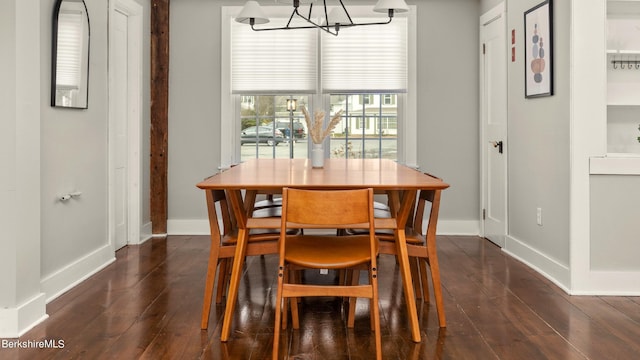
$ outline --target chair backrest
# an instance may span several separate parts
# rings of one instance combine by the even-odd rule
[[[413,229],[429,238],[435,236],[439,212],[440,199],[441,195],[441,190],[421,190],[419,193],[415,210],[413,225]],[[427,227],[426,231],[423,231],[424,224],[423,223],[425,209],[428,201],[430,204],[430,209],[428,219]],[[437,179],[442,180],[435,176],[425,173],[425,174]]]
[[[362,228],[373,229],[373,189],[341,190],[308,190],[285,188],[283,192],[283,205],[282,218],[283,226],[290,229],[295,228]]]
[[[211,197],[211,201],[207,201],[208,207],[209,220],[211,234],[219,239],[222,236],[230,234],[233,229],[233,221],[232,216],[227,199],[223,190],[207,190],[207,197]],[[219,212],[217,208],[217,207],[219,207]]]

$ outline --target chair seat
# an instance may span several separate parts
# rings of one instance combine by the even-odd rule
[[[280,234],[279,229],[250,229],[249,234],[249,243],[255,242],[268,241],[278,241]],[[237,242],[237,230],[231,234],[223,236],[221,241],[222,245],[235,245]],[[296,235],[302,232],[298,229],[289,229],[286,234],[292,235]]]
[[[405,237],[408,244],[416,245],[425,243],[425,236],[408,227],[405,231]],[[381,229],[376,231],[376,235],[380,241],[395,242],[395,236],[392,231],[386,231],[385,229]]]
[[[372,261],[369,247],[370,240],[368,235],[345,236],[320,236],[316,235],[310,236],[301,235],[288,237],[285,255],[285,260],[292,264],[307,268],[316,268],[331,269],[348,268]],[[378,253],[377,246],[374,253]]]
[[[374,205],[374,210],[390,211],[388,210],[390,210],[389,206],[385,204],[380,202],[374,201],[373,207]]]
[[[276,207],[281,207],[282,205],[282,198],[271,198],[263,200],[257,201],[256,201],[254,205],[254,209],[258,210],[260,209]]]
[[[280,207],[268,207],[264,208],[261,208],[253,211],[252,217],[254,218],[258,218],[281,217],[282,213],[282,208]]]
[[[411,228],[407,228],[405,231],[406,243],[416,245],[425,243],[425,238],[423,234],[418,233]],[[391,242],[395,242],[395,235],[393,230],[387,229],[376,229],[376,235],[379,241]],[[352,235],[363,235],[367,234],[367,230],[352,229],[348,229],[345,234]]]

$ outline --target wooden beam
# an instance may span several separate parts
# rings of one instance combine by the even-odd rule
[[[150,95],[151,99],[150,156],[150,214],[153,234],[167,234],[168,194],[167,180],[168,168],[168,101],[169,91],[168,87],[169,71],[169,6],[170,0],[151,0],[151,47],[150,51],[151,65],[151,84]]]

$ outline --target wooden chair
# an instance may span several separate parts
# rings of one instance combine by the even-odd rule
[[[429,302],[429,288],[427,274],[427,264],[430,268],[431,278],[440,327],[446,327],[446,321],[444,309],[436,244],[436,231],[440,204],[441,190],[423,190],[419,192],[414,210],[413,223],[405,229],[409,260],[418,262],[419,273],[413,270],[412,275],[416,289],[416,294],[422,293],[423,301]],[[377,235],[380,241],[380,253],[396,255],[396,247],[394,235],[381,233]],[[423,232],[423,219],[427,205],[430,205],[426,231]]]
[[[237,230],[224,190],[209,190],[206,192],[209,217],[211,240],[210,251],[205,288],[201,325],[202,329],[207,330],[215,281],[217,276],[216,303],[220,304],[227,285],[231,261],[235,254],[237,239]],[[246,256],[272,254],[277,254],[278,248],[279,230],[261,229],[252,229],[249,235]],[[271,216],[271,212],[265,214],[253,216]],[[218,216],[223,221],[220,227]]]
[[[273,350],[273,360],[278,359],[282,318],[286,317],[287,299],[310,296],[340,296],[369,298],[371,302],[372,325],[374,333],[377,359],[381,359],[381,342],[378,297],[377,267],[378,243],[374,233],[373,189],[316,191],[285,188],[283,192],[283,207],[280,233],[278,279]],[[369,284],[348,286],[342,285],[316,285],[296,283],[289,283],[289,267],[313,269],[346,269],[360,266],[366,264],[369,271]],[[369,229],[369,234],[356,236],[316,235],[307,234],[291,236],[286,234],[287,229],[332,229],[365,228]],[[293,300],[291,305],[293,329],[299,328],[297,301]]]

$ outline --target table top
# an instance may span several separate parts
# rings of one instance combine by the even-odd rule
[[[444,189],[450,186],[446,183],[416,170],[387,159],[325,159],[324,167],[320,169],[312,168],[310,159],[252,159],[213,176],[197,184],[198,189],[246,189],[250,190],[279,189],[286,187],[332,189],[342,189],[368,187],[375,189],[388,190],[421,189]]]

